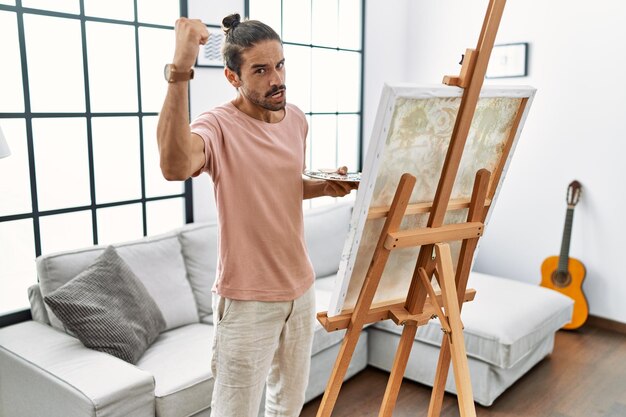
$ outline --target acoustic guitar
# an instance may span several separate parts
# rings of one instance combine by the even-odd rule
[[[585,296],[582,290],[582,286],[586,273],[583,263],[577,259],[569,257],[571,234],[574,213],[574,209],[580,198],[582,190],[581,184],[577,181],[573,181],[568,188],[566,202],[567,200],[567,207],[565,223],[561,247],[560,255],[546,258],[543,262],[541,268],[542,277],[541,286],[555,290],[575,300],[572,321],[564,326],[565,329],[576,329],[583,325],[587,319],[588,315],[588,304]]]

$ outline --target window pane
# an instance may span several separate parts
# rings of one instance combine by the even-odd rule
[[[175,21],[180,17],[180,4],[178,0],[160,0],[158,3],[151,0],[137,0],[138,16],[138,21],[144,23],[151,23],[165,25],[174,27]]]
[[[130,21],[134,21],[134,4],[133,0],[109,0],[105,1],[99,0],[84,0],[85,15],[90,16]]]
[[[289,42],[309,44],[311,43],[311,0],[302,0],[300,1],[283,1],[283,41]]]
[[[92,22],[86,22],[86,38],[88,50],[88,63],[91,112],[136,112],[138,108],[137,87],[137,73],[134,26]]]
[[[139,122],[138,117],[94,117],[92,121],[92,129],[94,160],[94,168],[96,195],[96,202],[100,204],[104,203],[137,199],[141,198],[141,178],[140,161]]]
[[[141,204],[133,204],[100,209],[97,209],[98,243],[106,245],[118,243],[141,238],[143,235],[143,217]]]
[[[0,216],[25,213],[32,211],[30,191],[30,180],[28,154],[26,132],[24,120],[20,119],[0,119],[0,125],[11,152],[10,156],[0,161]]]
[[[335,77],[342,81],[337,83],[338,93],[338,112],[356,112],[360,110],[361,70],[361,54],[354,52],[338,51],[336,57],[336,70]]]
[[[337,51],[317,48],[313,48],[312,55],[312,89],[311,93],[312,99],[312,110],[315,112],[337,112],[337,97],[338,91],[337,81],[341,79],[337,75]]]
[[[359,140],[359,125],[360,117],[357,115],[338,115],[338,122],[337,148],[338,158],[338,166],[344,165],[347,166],[350,171],[356,171],[359,169],[358,162]]]
[[[287,93],[288,101],[296,105],[305,112],[309,112],[311,108],[311,87],[310,83],[311,77],[311,47],[284,45]]]
[[[86,211],[47,216],[40,217],[40,233],[41,237],[42,253],[47,254],[62,251],[76,249],[93,245],[93,233],[91,211]]]
[[[338,46],[342,48],[353,49],[361,49],[361,40],[362,30],[361,25],[362,19],[361,0],[339,0],[338,33]]]
[[[78,20],[25,14],[24,19],[31,105],[32,112],[85,112],[85,102],[84,81],[80,23]]]
[[[314,169],[338,168],[337,153],[337,116],[333,115],[313,115],[311,119],[311,140],[310,144],[312,159],[311,168]]]
[[[144,163],[146,190],[146,196],[151,197],[167,195],[180,194],[184,192],[184,181],[168,181],[164,178],[160,168],[159,156],[156,137],[156,131],[157,117],[151,116],[143,118],[144,148]]]
[[[162,233],[168,232],[185,224],[185,203],[183,198],[176,198],[164,200],[146,202],[147,234],[151,236]]]
[[[0,0],[0,4],[3,4],[15,6],[15,0]]]
[[[280,35],[281,33],[281,0],[257,0],[255,1],[251,1],[249,6],[251,19],[258,20],[270,26]]]
[[[35,155],[36,175],[39,209],[43,211],[48,210],[86,205],[90,204],[88,154],[85,119],[81,118],[59,118],[57,119],[33,119],[33,132]]]
[[[333,47],[337,46],[338,38],[338,5],[337,0],[318,0],[313,2],[312,31],[312,42],[314,45],[333,46]]]
[[[172,61],[174,52],[175,35],[173,30],[146,28],[139,28],[139,40],[140,68],[142,111],[147,112],[159,112],[163,104],[167,87],[167,83],[164,79],[163,72],[164,65]]]
[[[22,0],[22,5],[23,7],[40,9],[61,12],[76,14],[79,14],[80,12],[79,0],[56,0],[52,1],[48,0]]]
[[[2,58],[2,65],[0,65],[0,89],[2,97],[0,100],[0,112],[24,112],[24,106],[20,49],[18,38],[16,13],[0,11],[0,40],[0,55]]]
[[[33,223],[31,219],[20,220],[0,223],[0,314],[29,307],[27,288],[38,280],[35,265],[35,256]]]

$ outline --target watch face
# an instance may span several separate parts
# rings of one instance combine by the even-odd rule
[[[187,81],[193,79],[194,75],[194,71],[192,67],[187,73],[182,72],[178,72],[176,67],[172,64],[166,64],[164,68],[164,76],[166,80],[171,83],[179,81]]]
[[[165,78],[169,83],[170,79],[171,66],[170,64],[166,64],[164,68],[164,76]]]

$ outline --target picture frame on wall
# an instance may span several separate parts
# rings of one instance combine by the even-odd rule
[[[224,33],[220,26],[214,25],[206,25],[209,32],[209,38],[206,44],[199,46],[199,51],[196,63],[196,67],[209,67],[224,68],[223,60],[221,50],[224,40]]]
[[[486,73],[486,78],[505,78],[524,77],[528,75],[527,65],[528,61],[528,43],[510,43],[508,44],[494,45],[491,54],[488,67]]]

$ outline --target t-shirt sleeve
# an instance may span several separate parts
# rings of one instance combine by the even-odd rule
[[[205,112],[192,121],[190,125],[191,132],[200,136],[204,143],[204,148],[205,162],[203,167],[191,176],[197,176],[203,172],[207,172],[216,182],[219,172],[218,161],[219,145],[221,142],[222,134],[221,129],[215,115],[209,112]]]
[[[301,136],[303,143],[303,162],[302,171],[306,170],[306,157],[307,137],[309,128],[307,120],[305,114],[298,108],[294,106],[295,110],[298,115],[299,123],[299,128]]]

